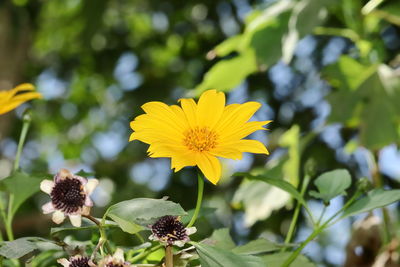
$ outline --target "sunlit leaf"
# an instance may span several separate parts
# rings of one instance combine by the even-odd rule
[[[180,205],[170,201],[159,199],[141,198],[131,199],[132,200],[123,201],[113,205],[107,210],[106,215],[112,219],[120,226],[123,231],[133,234],[144,229],[142,225],[147,225],[151,223],[156,219],[167,215],[178,216],[182,216],[187,214]]]
[[[367,194],[369,195],[364,196],[357,200],[344,211],[342,217],[343,218],[355,215],[361,213],[370,211],[374,209],[389,205],[400,200],[400,189],[392,190],[374,189]]]
[[[274,251],[278,250],[282,248],[282,246],[276,244],[266,239],[259,239],[251,241],[250,242],[244,245],[236,247],[231,251],[235,253],[250,255],[257,254]]]
[[[276,253],[268,255],[262,257],[266,265],[264,266],[280,266],[288,259],[291,254],[291,252],[283,252],[279,253]],[[300,254],[296,259],[290,266],[293,267],[313,267],[317,266],[304,256]]]
[[[322,199],[325,203],[329,203],[331,199],[339,195],[345,194],[345,190],[351,185],[351,177],[348,171],[343,169],[335,170],[334,171],[326,172],[319,176],[314,182],[319,192],[314,191],[310,191],[310,195],[316,198]]]
[[[215,247],[210,246],[202,243],[193,243],[194,247],[195,246],[200,258],[201,265],[204,267],[223,267],[227,266],[234,267],[244,267],[242,266],[251,267],[265,267],[265,263],[263,262],[261,258],[254,256],[248,255],[244,255],[236,254],[228,250],[225,250],[221,248]]]
[[[40,184],[44,177],[40,178],[33,176],[20,172],[16,172],[2,181],[5,185],[8,191],[12,196],[12,202],[11,215],[13,216],[17,211],[20,206],[29,198],[40,190]]]

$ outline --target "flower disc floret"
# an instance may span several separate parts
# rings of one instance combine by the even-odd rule
[[[151,227],[152,234],[149,238],[152,240],[156,240],[166,245],[172,245],[183,246],[186,242],[190,241],[189,235],[197,231],[194,227],[189,228],[185,228],[185,227],[180,220],[180,218],[176,216],[164,216],[155,222]]]
[[[70,257],[69,260],[65,258],[59,259],[56,261],[65,267],[91,267],[89,263],[90,263],[90,259],[87,257],[79,255],[75,255],[77,256]]]
[[[50,195],[53,204],[55,208],[62,211],[66,213],[71,213],[78,212],[79,208],[83,207],[85,202],[86,196],[83,185],[81,181],[75,178],[71,178],[69,179],[65,179],[60,181],[56,183],[52,190]]]
[[[176,105],[169,106],[161,102],[149,102],[141,106],[145,113],[135,118],[130,125],[133,130],[129,141],[138,140],[150,145],[148,149],[149,156],[154,158],[163,157],[171,158],[171,167],[176,172],[187,166],[198,166],[207,179],[215,185],[221,177],[221,164],[218,158],[242,159],[242,152],[269,154],[268,149],[260,142],[255,140],[243,139],[257,130],[266,130],[263,126],[271,121],[248,121],[261,106],[258,102],[247,102],[243,104],[232,104],[225,106],[225,94],[214,90],[208,90],[201,95],[197,103],[192,99],[180,99],[180,106]]]

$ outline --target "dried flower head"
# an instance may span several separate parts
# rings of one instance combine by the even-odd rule
[[[98,179],[92,179],[88,180],[85,178],[80,176],[74,175],[65,169],[61,169],[60,172],[55,175],[53,181],[49,180],[43,180],[40,185],[42,191],[50,195],[51,201],[42,206],[43,213],[48,214],[54,212],[52,219],[55,223],[59,224],[63,222],[66,216],[70,217],[71,224],[79,228],[81,224],[81,215],[89,215],[90,209],[93,205],[93,203],[89,196],[98,184]]]
[[[113,255],[114,256],[109,255],[107,256],[99,262],[98,266],[101,267],[128,267],[132,265],[130,263],[125,261],[124,257],[124,253],[122,249],[118,248]]]
[[[65,267],[93,267],[93,264],[90,264],[90,260],[88,257],[79,255],[74,255],[76,256],[73,256],[68,259],[65,258],[59,259],[56,261]]]
[[[217,157],[236,159],[242,159],[242,152],[269,154],[265,145],[256,140],[242,139],[258,130],[266,130],[263,126],[271,121],[248,121],[261,106],[259,102],[249,102],[242,104],[233,104],[225,106],[225,93],[214,90],[208,90],[201,95],[197,103],[192,99],[180,99],[181,106],[175,105],[169,106],[161,102],[148,102],[141,107],[146,113],[135,118],[130,125],[134,132],[130,135],[130,141],[138,140],[150,145],[148,151],[150,157],[166,157],[171,158],[171,167],[176,172],[186,166],[198,166],[207,179],[215,185],[221,177],[221,164]]]
[[[35,88],[32,84],[26,83],[23,84],[19,85],[13,89],[5,91],[0,91],[0,115],[8,112],[16,108],[22,104],[30,100],[40,98],[43,96],[40,93],[36,92],[34,92]]]
[[[185,228],[185,227],[180,220],[180,218],[176,216],[164,216],[155,222],[151,227],[152,234],[148,239],[158,241],[166,245],[176,245],[181,247],[190,240],[188,236],[196,232],[196,227]]]

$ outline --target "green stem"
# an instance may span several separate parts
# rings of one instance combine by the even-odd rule
[[[200,176],[202,175],[198,174],[198,191],[196,207],[193,215],[187,227],[189,227],[193,226],[198,216],[201,206],[203,196],[204,186],[204,179]]]
[[[324,216],[328,205],[325,205],[325,203],[322,211],[317,222],[317,225],[320,225],[322,218],[323,220],[323,216]]]
[[[140,253],[131,259],[131,262],[134,263],[146,257],[150,254],[159,249],[163,247],[163,245],[159,244],[161,245],[158,245],[154,247],[147,251],[145,251],[141,253]]]
[[[93,256],[97,251],[99,248],[102,252],[103,250],[103,245],[105,245],[108,252],[108,253],[112,254],[112,250],[108,242],[108,240],[103,226],[102,223],[97,220],[97,219],[90,215],[81,215],[84,217],[90,220],[95,223],[98,227],[99,228],[100,238],[97,246],[93,253]]]
[[[13,218],[12,211],[12,205],[14,197],[13,194],[10,194],[9,198],[8,209],[6,223],[5,222],[6,231],[8,238],[10,241],[14,240],[14,237],[12,227],[12,222]]]
[[[288,233],[286,237],[284,242],[285,244],[289,244],[293,236],[297,222],[298,218],[301,208],[301,202],[298,201],[296,205],[295,211],[289,228]],[[310,180],[310,179],[309,175],[306,175],[303,182],[300,194],[303,197]],[[286,250],[286,247],[285,247],[281,250],[284,251]]]
[[[168,267],[173,267],[173,257],[172,246],[168,245],[165,248],[165,266]]]
[[[23,147],[27,134],[31,121],[31,115],[28,113],[26,113],[23,118],[23,125],[21,133],[19,140],[16,157],[14,162],[14,166],[13,168],[14,172],[18,170],[19,166],[20,158],[22,151]]]
[[[345,205],[325,222],[320,226],[317,227],[310,235],[306,240],[302,242],[300,246],[293,252],[287,260],[283,263],[282,267],[287,267],[293,262],[308,243],[310,242],[322,232],[326,228],[331,226],[330,222],[334,219],[348,207],[360,196],[361,192],[357,191],[352,197],[349,201],[347,201]],[[333,222],[335,223],[338,221],[343,218],[338,218],[338,219]]]

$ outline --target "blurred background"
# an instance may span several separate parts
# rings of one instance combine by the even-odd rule
[[[0,117],[0,178],[6,177],[11,171],[22,123],[22,114],[28,108],[32,108],[33,120],[21,161],[22,170],[29,173],[55,173],[61,168],[91,173],[101,181],[94,195],[95,215],[101,216],[107,206],[118,201],[140,197],[160,198],[166,196],[187,210],[194,208],[197,189],[196,168],[186,168],[176,174],[171,171],[169,159],[151,159],[146,156],[147,145],[139,142],[128,143],[130,132],[129,122],[143,111],[139,107],[147,101],[162,101],[173,105],[180,97],[196,97],[204,90],[213,88],[227,92],[228,103],[259,101],[264,105],[256,114],[256,120],[273,120],[269,132],[257,132],[250,137],[264,142],[271,152],[270,157],[246,154],[241,161],[223,160],[223,178],[217,187],[206,183],[204,206],[212,208],[199,222],[197,240],[209,236],[215,228],[229,227],[233,239],[240,244],[262,236],[278,242],[283,241],[293,214],[293,202],[288,195],[264,183],[230,176],[237,171],[250,171],[284,179],[298,186],[304,178],[304,164],[313,165],[311,172],[314,177],[323,172],[337,168],[346,168],[353,174],[354,186],[359,178],[366,177],[374,184],[390,188],[400,188],[400,153],[398,149],[400,124],[400,2],[396,0],[281,0],[242,0],[166,1],[144,0],[127,1],[115,0],[76,0],[54,1],[26,0],[1,0],[0,5],[0,89],[9,89],[22,82],[33,82],[43,97]],[[331,228],[318,239],[307,246],[304,253],[321,266],[343,266],[352,248],[346,247],[352,238],[353,219],[346,219]],[[50,218],[41,214],[39,207],[47,201],[46,194],[38,194],[16,216],[14,227],[17,236],[49,236]],[[311,231],[304,217],[296,235],[296,241],[304,240]],[[124,245],[134,245],[137,240],[119,231],[113,233]],[[340,208],[346,196],[335,198],[328,208],[327,216]],[[393,237],[397,232],[397,204],[389,207],[393,226]],[[309,203],[317,218],[321,212],[323,204],[310,199]],[[367,249],[360,243],[354,255],[362,256]]]

